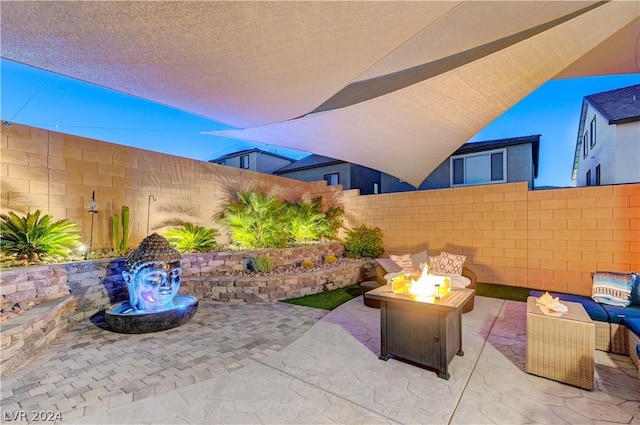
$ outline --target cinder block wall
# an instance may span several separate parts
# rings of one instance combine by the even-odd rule
[[[239,190],[260,190],[292,200],[304,197],[324,196],[326,207],[339,202],[341,187],[327,187],[325,181],[309,183],[124,146],[20,125],[13,125],[7,130],[2,127],[0,147],[1,213],[12,211],[21,216],[40,208],[42,215],[51,214],[56,220],[67,218],[79,224],[82,229],[82,238],[87,247],[92,240],[92,249],[113,247],[112,219],[115,213],[119,214],[123,205],[130,207],[130,246],[135,247],[147,234],[155,231],[161,234],[171,224],[181,220],[221,229],[220,243],[226,241],[225,232],[211,220]],[[87,207],[94,190],[99,213],[91,215]],[[93,219],[93,240],[90,234]]]
[[[436,255],[443,251],[466,255],[466,264],[478,274],[478,281],[587,295],[591,294],[591,271],[602,270],[640,272],[640,184],[636,184],[529,191],[526,183],[505,184],[363,196],[354,191],[346,191],[343,200],[345,206],[348,228],[363,224],[378,227],[383,231],[386,254],[400,254],[427,249],[429,255]]]
[[[431,255],[443,251],[467,255],[466,264],[478,274],[479,281],[590,295],[591,282],[590,273],[595,270],[640,271],[640,184],[529,191],[526,183],[518,183],[363,196],[356,191],[342,191],[340,186],[327,187],[324,181],[309,183],[217,165],[19,125],[1,132],[0,173],[2,188],[2,212],[13,211],[20,214],[39,209],[57,219],[68,218],[81,224],[85,244],[90,238],[91,215],[85,208],[94,189],[100,212],[94,216],[93,248],[111,246],[110,218],[125,204],[131,208],[132,233],[130,246],[135,246],[146,234],[148,213],[150,231],[161,231],[173,220],[180,219],[216,227],[210,220],[237,190],[262,190],[290,199],[323,195],[326,205],[341,205],[345,211],[345,224],[349,229],[362,224],[379,227],[383,230],[386,254],[400,254],[426,248]]]

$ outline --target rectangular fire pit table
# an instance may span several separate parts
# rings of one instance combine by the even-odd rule
[[[592,390],[594,385],[594,377],[595,325],[580,303],[562,301],[568,307],[568,312],[560,316],[545,315],[537,305],[535,297],[528,297],[527,302],[526,331],[526,372],[586,389]]]
[[[449,380],[448,366],[455,355],[464,355],[462,348],[462,307],[476,292],[472,289],[453,289],[440,299],[392,292],[388,285],[366,292],[365,297],[380,301],[381,337],[381,353],[379,358],[386,361],[390,356],[436,370],[440,378]]]

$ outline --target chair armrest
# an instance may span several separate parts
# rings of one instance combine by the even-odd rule
[[[463,266],[462,273],[462,275],[470,279],[471,283],[466,287],[470,289],[474,289],[476,288],[477,276],[473,271],[465,266]]]
[[[398,272],[402,270],[400,266],[396,263],[390,259],[384,258],[378,258],[377,260],[376,258],[377,266],[381,268],[382,271],[384,271],[384,274]]]
[[[376,278],[377,282],[381,285],[386,285],[387,283],[385,276],[390,273],[396,273],[401,271],[401,267],[390,259],[386,258],[377,258],[376,261]]]

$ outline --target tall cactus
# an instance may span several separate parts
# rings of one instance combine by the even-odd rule
[[[114,214],[113,221],[113,226],[114,248],[117,251],[121,254],[125,253],[128,245],[129,229],[129,207],[124,205],[121,208],[121,216],[117,214]],[[121,235],[120,228],[122,224],[122,233]]]

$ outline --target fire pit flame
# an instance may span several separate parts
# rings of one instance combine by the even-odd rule
[[[425,266],[418,280],[411,279],[411,283],[409,289],[410,294],[422,297],[434,297],[437,299],[441,298],[450,292],[451,282],[449,277],[432,275],[428,273],[428,268]]]

